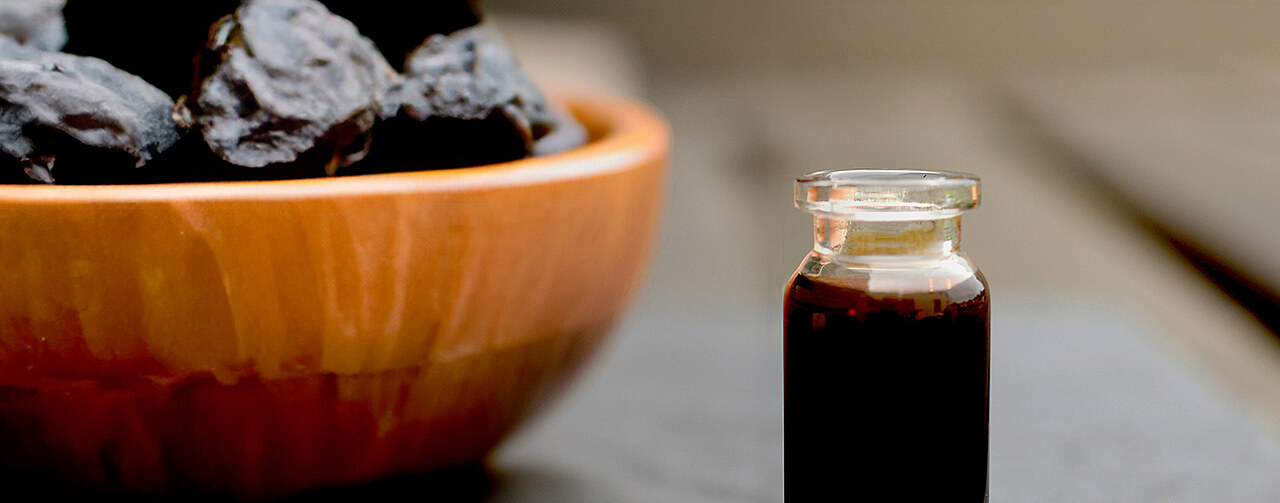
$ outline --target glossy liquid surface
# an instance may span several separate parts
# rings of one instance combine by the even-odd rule
[[[785,482],[788,501],[918,501],[985,502],[987,489],[989,346],[989,302],[985,282],[979,274],[943,291],[897,294],[867,293],[865,285],[796,275],[788,289],[785,305]]]

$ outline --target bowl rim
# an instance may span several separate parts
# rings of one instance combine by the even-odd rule
[[[41,185],[0,185],[0,206],[11,205],[187,201],[275,200],[330,198],[356,196],[451,192],[544,184],[602,175],[631,168],[647,158],[665,155],[670,139],[669,129],[659,113],[648,106],[626,98],[570,94],[558,100],[586,125],[593,138],[587,145],[561,153],[481,166],[443,170],[377,174],[345,177],[266,181],[205,182],[144,185],[47,186]]]

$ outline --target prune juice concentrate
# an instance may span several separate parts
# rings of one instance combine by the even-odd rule
[[[981,273],[941,291],[869,293],[865,282],[796,276],[789,286],[785,303],[785,492],[790,501],[922,501],[983,502],[987,494],[989,369],[989,299]]]

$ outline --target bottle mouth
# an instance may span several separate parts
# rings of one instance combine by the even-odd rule
[[[951,218],[980,205],[980,178],[968,173],[940,171],[882,169],[844,169],[817,172],[798,178],[795,185],[795,203],[797,208],[821,216],[873,221],[903,221]]]

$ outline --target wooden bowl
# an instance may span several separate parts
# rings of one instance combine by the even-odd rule
[[[345,485],[479,460],[536,407],[546,401],[598,347],[640,286],[657,233],[669,139],[665,125],[651,109],[616,99],[570,99],[567,104],[591,132],[591,144],[564,154],[475,168],[320,180],[132,186],[64,187],[0,186],[0,464],[47,471],[91,487],[147,493],[198,491],[260,499],[324,486]]]

